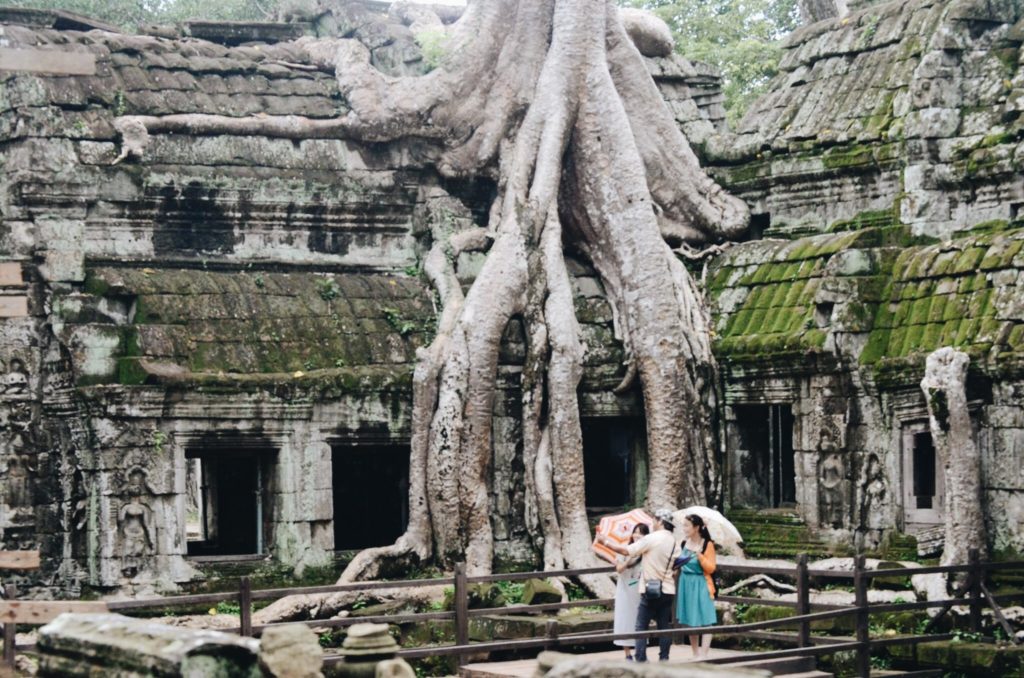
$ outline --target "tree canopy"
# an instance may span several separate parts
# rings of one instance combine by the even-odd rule
[[[622,4],[653,10],[670,25],[676,39],[676,50],[687,58],[711,64],[722,71],[725,102],[730,124],[738,121],[776,73],[781,52],[781,40],[800,24],[796,0],[621,0]]]

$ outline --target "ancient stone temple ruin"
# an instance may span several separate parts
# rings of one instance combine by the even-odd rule
[[[154,133],[142,158],[127,152],[114,120],[126,114],[301,115],[325,121],[348,110],[333,75],[307,63],[295,40],[308,35],[352,36],[368,46],[379,69],[392,74],[422,73],[433,65],[408,28],[376,4],[349,0],[329,11],[276,24],[188,23],[130,35],[71,14],[0,9],[0,547],[42,549],[46,566],[23,583],[50,592],[166,590],[197,580],[223,560],[265,561],[296,570],[329,564],[338,552],[391,543],[405,528],[412,368],[435,328],[436,299],[420,273],[433,222],[455,231],[485,223],[494,185],[443,179],[430,168],[437,151],[424,142],[362,143],[337,139]],[[753,217],[748,238],[693,266],[711,302],[722,378],[720,502],[729,510],[789,507],[825,543],[875,549],[943,523],[943,484],[920,387],[926,353],[950,344],[970,354],[969,403],[982,455],[983,496],[993,550],[1024,550],[1024,180],[1024,72],[1020,68],[1024,7],[1018,0],[855,3],[843,15],[805,26],[788,38],[779,76],[734,131],[726,128],[716,72],[677,56],[647,58],[648,68],[708,172],[750,206]],[[570,268],[587,352],[580,397],[589,507],[597,511],[645,503],[645,429],[640,391],[612,392],[626,371],[604,290],[590,264],[580,254]],[[536,562],[526,526],[518,390],[525,338],[515,320],[506,329],[495,414],[490,513],[500,559]],[[479,255],[466,253],[458,259],[458,277],[467,284],[480,269]]]

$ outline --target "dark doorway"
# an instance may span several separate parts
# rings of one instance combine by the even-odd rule
[[[585,499],[587,508],[596,511],[620,508],[633,503],[636,497],[635,487],[636,483],[637,456],[643,448],[645,433],[643,421],[639,419],[617,417],[613,418],[586,418],[581,421],[585,480]]]
[[[913,434],[913,475],[912,482],[916,509],[936,509],[936,453],[930,432],[925,431]]]
[[[793,442],[793,416],[790,404],[773,404],[769,405],[738,405],[733,408],[736,415],[736,423],[743,455],[741,472],[760,497],[747,497],[758,505],[775,508],[796,503],[795,464]]]
[[[332,466],[335,548],[339,550],[359,549],[391,544],[405,531],[408,521],[409,445],[376,445],[336,445],[332,447]]]
[[[264,466],[268,455],[253,451],[191,451],[185,456],[188,467],[187,480],[192,486],[188,488],[189,504],[186,523],[189,555],[212,556],[259,554],[263,552],[264,514]]]

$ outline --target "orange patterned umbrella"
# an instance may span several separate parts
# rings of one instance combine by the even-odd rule
[[[601,557],[613,563],[615,562],[617,554],[607,547],[597,542],[597,536],[601,535],[618,544],[624,546],[628,544],[633,530],[637,524],[642,523],[653,526],[654,518],[642,509],[635,509],[626,513],[602,517],[595,532],[595,540],[592,546],[593,550]]]

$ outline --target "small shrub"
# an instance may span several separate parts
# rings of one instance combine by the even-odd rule
[[[236,603],[228,601],[221,601],[216,606],[216,610],[218,614],[240,615],[240,606]]]
[[[414,37],[420,47],[424,63],[429,71],[433,70],[440,65],[447,53],[449,38],[445,30],[431,29],[418,32]]]
[[[340,296],[340,290],[337,285],[336,281],[332,278],[324,278],[317,281],[317,290],[319,295],[323,300],[328,301],[332,300]]]

